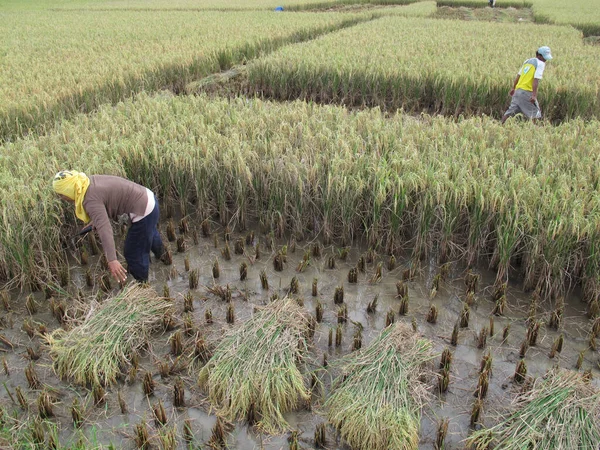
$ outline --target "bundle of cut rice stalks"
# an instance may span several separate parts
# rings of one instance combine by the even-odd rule
[[[150,287],[135,284],[124,289],[114,297],[92,306],[83,322],[68,331],[59,329],[46,336],[49,345],[54,369],[61,378],[71,377],[76,383],[95,385],[109,384],[115,381],[122,365],[128,362],[135,351],[144,345],[150,333],[161,327],[164,315],[173,309],[172,303],[158,296],[155,290]]]
[[[594,387],[585,374],[563,369],[553,369],[544,377],[535,381],[529,389],[518,396],[514,403],[514,410],[510,416],[492,428],[479,430],[471,435],[467,441],[468,448],[480,450],[491,448],[498,450],[520,450],[525,449],[548,450],[574,450],[578,449],[597,450],[600,443],[600,392]]]
[[[428,387],[426,383],[430,370],[427,363],[433,358],[430,341],[418,336],[408,324],[398,323],[384,329],[379,336],[365,349],[353,353],[342,359],[338,365],[341,373],[334,381],[331,394],[324,405],[326,409],[329,422],[337,428],[346,442],[354,449],[382,450],[387,449],[407,450],[418,449],[421,412],[423,404],[429,396]]]
[[[277,300],[259,310],[239,328],[225,336],[206,365],[201,370],[199,376],[199,385],[208,392],[209,401],[219,415],[230,421],[245,419],[267,433],[276,435],[289,427],[282,414],[297,409],[300,404],[309,402],[310,395],[301,370],[307,350],[311,317],[295,300],[287,299]]]

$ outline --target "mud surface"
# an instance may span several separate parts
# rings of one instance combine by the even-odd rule
[[[435,260],[422,262],[413,280],[409,282],[409,310],[406,316],[398,316],[399,301],[396,297],[396,284],[407,267],[408,259],[398,258],[396,268],[387,271],[388,257],[380,254],[358,276],[358,284],[349,284],[347,275],[367,249],[359,246],[350,248],[345,259],[340,258],[342,248],[323,245],[318,240],[297,242],[294,250],[291,241],[262,235],[257,231],[253,244],[260,242],[261,256],[255,260],[254,248],[247,245],[244,255],[235,255],[233,244],[238,237],[245,238],[248,233],[231,232],[231,261],[223,258],[224,232],[213,223],[214,234],[194,244],[191,233],[186,235],[187,251],[177,254],[175,242],[169,243],[173,253],[173,265],[167,266],[156,260],[152,261],[150,282],[160,294],[167,285],[176,305],[177,326],[182,327],[183,297],[190,289],[184,261],[188,257],[191,270],[199,269],[199,288],[192,291],[194,298],[193,320],[195,328],[216,346],[224,332],[233,330],[251,315],[254,306],[267,303],[273,294],[286,295],[293,276],[298,278],[305,307],[314,314],[317,298],[325,307],[323,321],[317,327],[310,357],[318,367],[327,353],[329,364],[349,353],[357,321],[364,326],[363,348],[384,328],[388,311],[394,310],[397,320],[416,324],[417,331],[432,340],[437,354],[448,346],[454,353],[448,392],[440,395],[432,384],[433,401],[423,413],[420,448],[431,449],[435,440],[438,420],[446,416],[450,421],[447,448],[460,449],[470,430],[470,418],[482,355],[489,350],[493,357],[492,376],[482,415],[483,425],[492,425],[501,411],[513,400],[518,389],[512,382],[520,346],[526,335],[525,321],[531,297],[514,284],[507,286],[508,307],[504,316],[494,317],[494,336],[488,337],[486,349],[478,349],[476,338],[482,327],[488,326],[494,303],[491,299],[495,274],[483,268],[477,270],[481,277],[467,327],[460,330],[457,347],[450,346],[450,337],[465,300],[464,267],[452,262],[448,275],[432,299],[431,284],[440,267]],[[30,361],[27,351],[29,346],[41,355],[33,363],[42,383],[47,386],[55,399],[53,424],[57,424],[61,443],[68,446],[83,441],[86,447],[113,444],[118,448],[134,448],[134,426],[146,419],[155,449],[160,447],[151,407],[162,399],[171,427],[176,426],[179,448],[185,448],[182,437],[183,419],[191,419],[196,448],[206,444],[216,419],[204,395],[196,385],[197,366],[174,366],[173,373],[163,378],[159,373],[157,361],[176,363],[167,340],[174,330],[155,335],[147,351],[141,354],[138,375],[133,381],[126,378],[106,389],[106,403],[95,407],[89,389],[58,378],[54,373],[47,349],[39,335],[30,338],[23,328],[24,320],[46,325],[50,332],[60,326],[51,313],[43,292],[34,293],[38,311],[30,315],[25,308],[26,293],[12,292],[9,312],[1,311],[0,332],[13,346],[0,343],[0,357],[5,359],[9,374],[0,373],[0,403],[10,412],[14,411],[22,423],[37,415],[38,391],[29,388],[23,371]],[[580,351],[587,349],[581,370],[591,369],[597,386],[599,353],[588,348],[588,333],[592,323],[586,316],[586,306],[575,293],[567,299],[563,323],[559,331],[542,326],[536,346],[529,348],[525,358],[530,376],[539,376],[554,365],[574,369]],[[237,423],[228,438],[228,446],[239,450],[288,448],[287,436],[265,436],[243,423]],[[316,398],[312,411],[298,411],[287,415],[290,425],[299,431],[301,448],[313,448],[315,426],[325,420]],[[342,347],[328,347],[328,331],[337,325],[337,307],[333,301],[335,288],[343,285],[350,321],[345,325]],[[103,271],[96,255],[85,268],[73,261],[70,272],[68,304],[79,289],[87,298],[99,289],[86,287],[85,272],[89,267],[97,275]],[[226,303],[209,291],[211,287],[228,284],[232,288],[236,324],[226,324]],[[85,408],[85,423],[80,432],[73,428],[70,409],[75,397]],[[173,385],[178,376],[184,381],[186,407],[173,408]],[[148,398],[142,393],[141,380],[146,371],[151,371],[157,386],[154,396]],[[288,245],[287,262],[282,272],[274,271],[272,255],[284,245]],[[305,254],[316,242],[321,244],[322,257],[313,257],[304,271],[296,271]],[[566,336],[563,351],[552,360],[548,357],[552,344],[561,332]],[[21,388],[29,405],[29,413],[11,400],[17,386]],[[427,323],[426,316],[432,302],[439,308],[437,324]],[[541,303],[536,317],[546,321],[554,305]],[[329,429],[328,449],[345,449],[336,439],[333,430]],[[372,279],[378,262],[383,262],[383,278],[375,283]],[[249,264],[247,281],[240,281],[239,267],[242,262]],[[122,414],[117,399],[119,390],[128,404],[128,413]],[[269,290],[262,289],[259,274],[264,268],[268,276]],[[368,315],[366,308],[376,295],[379,299],[376,312]],[[221,277],[213,279],[211,266],[218,258]],[[207,325],[204,318],[206,308],[211,309],[215,323]],[[334,372],[324,375],[325,396]],[[318,297],[312,297],[312,284],[315,277],[318,281]],[[336,269],[328,269],[328,258],[335,254]],[[510,323],[510,331],[507,340],[502,340],[502,329]]]

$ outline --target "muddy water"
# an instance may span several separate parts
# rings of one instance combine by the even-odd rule
[[[323,322],[317,326],[311,357],[318,366],[326,353],[330,363],[350,352],[355,326],[350,321],[345,325],[342,347],[328,347],[328,331],[337,325],[337,308],[332,301],[336,287],[343,286],[350,320],[364,325],[363,346],[368,345],[385,326],[386,314],[391,309],[396,312],[396,320],[416,323],[418,332],[431,339],[438,354],[449,345],[452,329],[461,311],[464,298],[464,267],[454,263],[446,281],[442,282],[434,298],[430,299],[431,282],[438,271],[435,261],[423,263],[414,280],[409,282],[409,313],[405,316],[397,316],[396,283],[401,277],[407,262],[400,257],[395,270],[386,271],[387,257],[380,256],[361,273],[357,284],[348,284],[347,275],[366,248],[352,248],[345,262],[336,257],[336,270],[326,268],[329,255],[339,255],[337,247],[325,247],[320,258],[311,257],[310,264],[302,273],[295,271],[305,251],[310,249],[313,241],[298,242],[295,253],[289,252],[283,273],[274,271],[272,260],[273,251],[288,243],[280,239],[272,252],[266,249],[266,238],[261,236],[261,258],[254,261],[254,252],[247,248],[247,255],[234,255],[233,247],[234,238],[246,236],[234,232],[231,236],[232,259],[228,262],[222,257],[223,234],[220,230],[216,249],[212,238],[201,238],[197,246],[188,235],[188,249],[185,254],[174,253],[174,263],[170,267],[158,262],[152,262],[150,282],[161,294],[166,283],[177,306],[177,317],[181,320],[183,308],[183,295],[189,291],[188,276],[184,269],[184,256],[188,255],[191,268],[200,270],[200,287],[194,291],[194,325],[216,345],[225,331],[233,329],[250,316],[254,305],[265,304],[273,293],[285,296],[293,276],[299,278],[301,295],[307,309],[313,313],[318,298],[325,307]],[[181,449],[181,432],[184,418],[191,419],[197,445],[204,444],[209,438],[216,419],[195,381],[197,368],[190,366],[162,379],[156,365],[156,361],[173,361],[168,342],[171,331],[154,336],[149,349],[142,354],[138,376],[133,383],[123,381],[107,389],[106,404],[94,407],[88,389],[57,379],[51,368],[51,361],[39,337],[30,338],[22,329],[23,321],[28,318],[56,330],[60,324],[52,317],[43,293],[34,294],[40,309],[30,317],[24,307],[26,294],[15,293],[11,301],[11,312],[3,312],[0,332],[14,344],[13,350],[1,345],[0,358],[6,358],[10,374],[0,374],[0,380],[12,394],[19,385],[27,397],[31,416],[35,415],[38,392],[29,389],[23,371],[29,362],[26,350],[28,346],[41,350],[41,358],[34,363],[42,383],[50,387],[56,399],[54,422],[60,424],[60,439],[66,444],[78,442],[81,435],[74,431],[70,418],[70,406],[76,396],[86,407],[86,423],[82,432],[89,446],[114,444],[118,448],[133,448],[133,427],[145,418],[156,437],[151,406],[162,399],[171,425],[176,424]],[[432,387],[433,399],[423,413],[420,448],[432,449],[438,420],[444,416],[450,419],[447,448],[463,448],[463,440],[467,437],[481,357],[489,348],[493,356],[493,372],[481,419],[485,425],[493,425],[497,416],[513,399],[516,391],[512,378],[519,355],[519,348],[526,335],[525,320],[531,296],[521,292],[518,285],[509,285],[507,296],[509,304],[505,316],[495,318],[495,335],[488,338],[487,349],[477,349],[476,336],[482,327],[488,326],[493,303],[490,299],[494,274],[480,268],[481,279],[468,327],[460,330],[457,348],[449,346],[454,353],[449,391],[441,396]],[[563,329],[565,342],[562,354],[553,359],[548,358],[548,353],[559,332],[542,327],[536,346],[529,349],[525,357],[529,375],[538,376],[554,365],[574,369],[579,352],[587,347],[587,334],[591,325],[585,316],[585,304],[575,294],[567,299]],[[288,448],[287,435],[273,437],[261,435],[244,424],[237,423],[228,440],[229,447],[242,450]],[[317,398],[312,410],[286,414],[291,427],[299,431],[301,448],[313,448],[315,426],[324,421]],[[215,283],[232,287],[237,324],[228,325],[225,320],[226,304],[207,290]],[[69,291],[93,292],[85,285],[84,269],[73,262]],[[174,408],[172,404],[173,383],[178,375],[186,385],[185,408]],[[151,371],[157,386],[154,396],[148,398],[142,393],[141,380],[145,371]],[[587,350],[582,369],[591,369],[598,385],[598,353]],[[26,416],[2,387],[0,401],[9,411],[17,410],[23,420]],[[439,312],[437,325],[425,322],[430,303],[436,304]],[[384,262],[383,278],[377,283],[370,282],[379,260]],[[328,436],[328,449],[344,448],[330,428]],[[128,412],[122,415],[117,400],[119,389],[128,403]],[[270,287],[268,291],[262,289],[258,274],[264,269],[267,273]],[[248,264],[248,279],[243,282],[239,280],[239,266],[244,261]],[[366,314],[367,305],[378,294],[379,302],[376,313]],[[542,304],[538,310],[539,319],[547,318],[552,305]],[[212,278],[212,265],[217,258],[222,271],[218,280]],[[208,326],[203,318],[206,307],[212,310],[214,323]],[[318,297],[311,297],[312,281],[318,278]],[[511,325],[508,340],[502,341],[502,330],[507,323]],[[96,256],[89,263],[97,271],[101,271]],[[333,373],[323,377],[326,392]],[[160,448],[155,436],[153,443]]]

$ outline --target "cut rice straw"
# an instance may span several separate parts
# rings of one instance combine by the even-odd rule
[[[69,331],[59,329],[45,337],[49,345],[54,369],[61,378],[72,378],[76,383],[95,385],[105,385],[115,382],[121,366],[129,361],[136,350],[143,346],[149,334],[162,326],[162,316],[172,309],[172,304],[159,296],[153,288],[137,285],[133,285],[124,289],[116,296],[92,307],[83,322]]]
[[[514,410],[508,417],[494,427],[477,431],[467,439],[468,448],[482,450],[492,447],[496,450],[518,450],[525,449],[550,450],[597,449],[600,442],[600,392],[578,372],[561,369],[553,369],[543,378],[535,381],[531,389],[519,395],[514,402]]]
[[[277,300],[262,308],[239,328],[234,330],[225,336],[209,361],[201,370],[199,376],[199,385],[208,392],[209,401],[219,416],[231,421],[247,418],[249,411],[253,411],[258,429],[270,434],[278,434],[290,427],[282,414],[296,409],[310,399],[310,392],[307,388],[301,369],[307,349],[310,319],[309,313],[294,300],[287,299]]]
[[[384,329],[368,348],[352,353],[341,360],[337,365],[341,372],[333,383],[331,395],[325,403],[329,422],[337,428],[345,441],[354,449],[382,450],[386,449],[413,450],[418,448],[421,409],[429,395],[428,388],[424,380],[428,378],[429,369],[426,364],[434,357],[431,351],[432,345],[430,341],[418,336],[408,324],[397,323]]]

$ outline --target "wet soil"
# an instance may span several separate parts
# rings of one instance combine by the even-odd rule
[[[288,291],[292,277],[298,278],[305,307],[313,314],[318,299],[325,307],[323,321],[317,327],[310,357],[318,367],[327,353],[329,364],[350,352],[357,322],[364,326],[363,348],[385,327],[387,311],[395,311],[396,320],[415,324],[418,332],[432,341],[437,355],[448,346],[454,354],[448,392],[440,395],[432,382],[433,400],[423,412],[420,449],[432,449],[436,436],[437,422],[446,416],[450,420],[447,449],[460,449],[470,430],[470,416],[481,358],[489,349],[493,357],[492,375],[481,421],[486,426],[494,424],[499,413],[509,406],[519,388],[512,381],[520,346],[526,335],[525,321],[532,295],[523,293],[518,284],[509,284],[507,292],[508,307],[504,316],[494,317],[495,335],[488,337],[486,349],[477,348],[476,338],[482,327],[488,326],[494,303],[491,299],[495,274],[483,268],[477,270],[481,277],[467,327],[460,330],[457,347],[450,346],[450,337],[465,300],[464,267],[452,262],[448,275],[432,298],[431,285],[440,265],[434,259],[422,262],[413,280],[408,282],[409,307],[407,316],[398,316],[399,301],[396,296],[396,284],[408,266],[408,258],[398,258],[396,268],[387,271],[388,256],[378,254],[353,285],[348,282],[348,272],[368,248],[358,245],[350,248],[344,261],[340,256],[342,249],[335,246],[323,246],[318,239],[296,242],[295,252],[289,239],[274,239],[256,232],[253,245],[260,242],[261,256],[256,260],[253,248],[247,245],[244,256],[233,254],[235,238],[245,238],[248,232],[231,232],[231,261],[223,258],[224,232],[216,230],[217,248],[214,237],[201,238],[195,246],[191,234],[186,234],[187,251],[177,254],[175,243],[170,243],[174,263],[168,267],[156,259],[151,265],[150,282],[160,294],[167,285],[176,305],[177,327],[181,328],[183,320],[183,295],[189,291],[189,276],[184,267],[185,257],[189,259],[190,269],[199,271],[199,288],[192,291],[194,297],[193,324],[215,346],[226,332],[233,330],[251,315],[254,306],[267,303],[273,294],[283,297]],[[15,412],[22,424],[37,415],[38,390],[30,389],[23,372],[29,362],[27,346],[39,352],[40,358],[33,362],[40,379],[55,397],[53,424],[58,424],[63,445],[73,445],[85,435],[86,447],[113,444],[118,448],[134,448],[134,426],[145,419],[150,427],[154,448],[160,448],[151,406],[162,399],[171,426],[177,429],[179,448],[187,448],[182,439],[183,420],[191,419],[196,448],[206,445],[216,420],[204,395],[196,385],[197,365],[175,366],[174,373],[161,378],[156,362],[175,362],[168,341],[175,329],[154,335],[147,350],[141,354],[138,374],[134,381],[125,379],[106,389],[106,403],[95,407],[89,389],[56,377],[47,349],[39,335],[30,338],[22,328],[25,321],[44,324],[51,331],[61,326],[51,313],[43,292],[34,293],[38,309],[33,315],[27,312],[25,302],[28,293],[12,292],[9,311],[1,311],[0,332],[13,346],[0,343],[0,358],[5,360],[9,373],[0,373],[0,403],[10,412]],[[567,298],[564,319],[559,331],[542,326],[536,346],[529,348],[525,357],[529,376],[539,376],[554,365],[574,369],[580,351],[587,349],[591,321],[586,317],[586,306],[576,293]],[[288,449],[287,435],[265,437],[243,423],[237,423],[227,439],[228,448],[241,449]],[[299,431],[301,448],[314,448],[314,428],[325,420],[317,395],[312,409],[286,414],[291,427]],[[350,321],[345,325],[342,346],[328,347],[328,331],[337,325],[337,307],[333,301],[335,288],[342,285]],[[85,270],[102,273],[98,256],[90,258],[88,268],[72,261],[70,283],[65,289],[72,293],[81,290],[87,298],[99,289],[86,287]],[[226,303],[210,291],[211,286],[228,284],[232,290],[236,322],[232,325],[226,323]],[[85,422],[81,434],[72,425],[70,408],[75,397],[85,406]],[[600,376],[598,352],[588,348],[581,370],[591,369],[596,386]],[[186,407],[173,407],[173,386],[178,376],[184,381]],[[322,257],[312,257],[303,272],[297,269],[304,255],[316,242],[322,245]],[[142,391],[141,379],[148,370],[157,384],[155,395],[147,398]],[[288,245],[287,261],[282,272],[274,271],[273,256],[284,245]],[[30,411],[24,411],[10,399],[18,385],[24,391]],[[553,342],[561,332],[566,336],[562,353],[553,359],[548,357]],[[436,304],[439,312],[437,323],[432,325],[425,320],[430,304]],[[330,427],[328,435],[328,449],[345,449]],[[546,321],[554,305],[541,303],[536,317]],[[126,401],[129,412],[122,414],[116,397],[119,390]],[[375,283],[372,279],[378,262],[383,262],[383,277]],[[248,263],[248,280],[240,281],[239,267],[242,262]],[[264,269],[267,273],[270,289],[262,289],[259,274]],[[326,396],[334,372],[327,372],[322,379]],[[221,269],[219,279],[213,279],[212,266],[217,258]],[[367,313],[367,306],[377,295],[379,300],[375,313]],[[215,323],[206,325],[204,317],[206,308],[211,309]],[[312,297],[312,284],[315,277],[318,281],[318,296]],[[509,338],[502,340],[502,330],[509,323]],[[328,260],[334,254],[336,269],[328,269]],[[193,338],[187,338],[186,352],[193,347]]]

